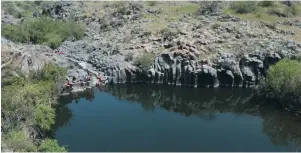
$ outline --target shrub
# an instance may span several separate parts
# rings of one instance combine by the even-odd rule
[[[67,152],[66,148],[62,147],[59,146],[56,140],[49,139],[45,139],[47,140],[44,140],[38,148],[38,151],[41,152]]]
[[[197,15],[203,15],[207,14],[216,13],[220,11],[220,2],[216,1],[204,1],[201,3],[201,7],[196,12]]]
[[[300,10],[300,9],[297,4],[293,4],[290,6],[286,6],[284,10],[284,15],[285,13],[287,17],[294,16],[295,16],[299,15],[301,11]]]
[[[213,29],[219,29],[217,28],[221,27],[221,25],[217,23],[215,23],[210,27]]]
[[[55,64],[49,63],[51,64],[47,64],[40,70],[32,71],[29,75],[29,79],[35,81],[47,81],[51,80],[52,81],[56,81],[61,79],[65,76],[66,72],[66,70],[64,68],[56,66]]]
[[[55,112],[55,110],[50,106],[52,105],[38,104],[35,110],[35,119],[36,123],[40,128],[41,130],[45,131],[50,130],[52,124],[54,124]]]
[[[265,95],[266,98],[275,100],[285,108],[292,110],[301,108],[301,63],[300,61],[284,59],[269,68],[266,79],[262,81],[258,89],[260,95]]]
[[[131,52],[125,55],[125,61],[132,61],[133,59],[133,55],[135,55]]]
[[[259,5],[263,7],[267,7],[274,6],[274,3],[276,2],[272,1],[261,1],[260,0]]]
[[[269,14],[276,15],[280,17],[286,17],[286,15],[283,10],[283,9],[276,7],[274,7],[268,10],[268,12]]]
[[[171,40],[179,34],[179,31],[173,29],[167,28],[165,28],[160,31],[160,32],[162,35],[164,40]]]
[[[144,54],[134,59],[134,65],[135,65],[141,68],[146,70],[147,69],[152,65],[150,64],[153,64],[155,57],[155,55],[150,53],[146,54]]]
[[[253,1],[239,1],[235,2],[232,2],[231,7],[236,13],[249,13],[254,11],[255,10],[257,6],[257,2]]]
[[[51,18],[47,18],[43,17],[45,18],[36,18],[28,19],[24,22],[18,25],[9,25],[7,24],[3,25],[2,32],[3,36],[13,41],[21,42],[24,43],[31,42],[35,44],[45,44],[54,49],[58,47],[62,42],[70,37],[74,37],[77,40],[83,37],[84,35],[84,28],[80,25],[77,24],[73,22],[66,22],[55,20],[49,19]]]
[[[13,132],[9,132],[6,136],[5,134],[4,140],[6,141],[4,141],[7,145],[8,148],[13,149],[13,151],[18,152],[36,152],[37,150],[37,149],[33,142],[25,135],[23,131],[11,131]]]
[[[155,1],[148,1],[148,5],[150,6],[154,6],[158,3]]]
[[[37,146],[39,141],[36,141],[37,136],[40,136],[41,132],[45,134],[45,133],[49,131],[51,127],[54,123],[55,113],[53,106],[56,102],[56,98],[55,83],[65,75],[65,70],[56,66],[52,64],[47,64],[44,68],[38,71],[32,71],[27,79],[23,76],[7,78],[3,78],[5,82],[4,86],[2,86],[1,100],[2,112],[2,125],[2,135],[8,148],[14,150],[12,151],[26,152],[30,151],[33,152],[37,151]]]

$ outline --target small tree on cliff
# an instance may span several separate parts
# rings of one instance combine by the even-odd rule
[[[285,59],[280,61],[276,64],[270,67],[266,79],[261,81],[261,83],[258,88],[258,94],[264,96],[269,99],[275,100],[277,102],[282,105],[285,109],[292,110],[300,109],[301,107],[301,62],[296,60],[291,60]]]

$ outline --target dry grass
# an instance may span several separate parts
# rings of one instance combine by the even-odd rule
[[[146,22],[145,27],[149,33],[150,32],[156,33],[158,32],[165,28],[167,28],[168,23],[165,21],[155,21],[151,22],[147,23]]]
[[[148,20],[152,23],[146,23],[146,29],[150,32],[154,32],[154,33],[158,32],[163,29],[167,27],[168,23],[173,22],[179,22],[179,20],[180,16],[185,14],[192,13],[196,12],[199,7],[200,7],[199,4],[192,3],[187,1],[188,2],[156,2],[158,3],[154,6],[143,5],[147,8],[157,8],[161,10],[162,11],[161,13],[157,15],[149,14],[145,14],[143,15],[143,19]]]
[[[300,42],[301,44],[301,28],[294,26],[279,26],[278,28],[283,30],[286,31],[294,31],[295,33],[295,35],[291,36],[292,35],[287,36],[285,36],[289,39],[293,40],[297,42]]]

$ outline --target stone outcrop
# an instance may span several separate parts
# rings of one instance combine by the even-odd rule
[[[262,51],[251,53],[247,53],[239,55],[235,55],[230,53],[219,53],[217,59],[209,61],[210,60],[202,61],[200,59],[200,53],[195,46],[187,43],[178,43],[177,47],[170,48],[169,51],[162,53],[155,58],[153,64],[150,69],[145,70],[134,66],[120,66],[120,65],[109,67],[103,72],[109,77],[109,82],[113,84],[120,83],[127,83],[144,82],[158,84],[164,84],[180,86],[207,87],[217,87],[221,86],[232,87],[251,87],[259,83],[260,79],[266,76],[266,73],[269,67],[286,56],[284,55],[280,56],[278,52]]]

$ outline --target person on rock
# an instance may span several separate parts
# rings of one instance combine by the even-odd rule
[[[100,85],[100,84],[102,80],[101,73],[98,73],[97,80],[97,81],[96,85]]]
[[[90,73],[88,73],[85,77],[85,81],[87,82],[90,81]]]
[[[72,83],[76,83],[76,78],[77,77],[73,76],[72,81]]]
[[[91,81],[92,75],[89,71],[87,78],[87,81]]]
[[[83,75],[81,81],[84,82],[87,80],[87,75],[84,76]]]
[[[70,86],[70,82],[68,78],[66,78],[66,83],[65,85],[68,89]]]

